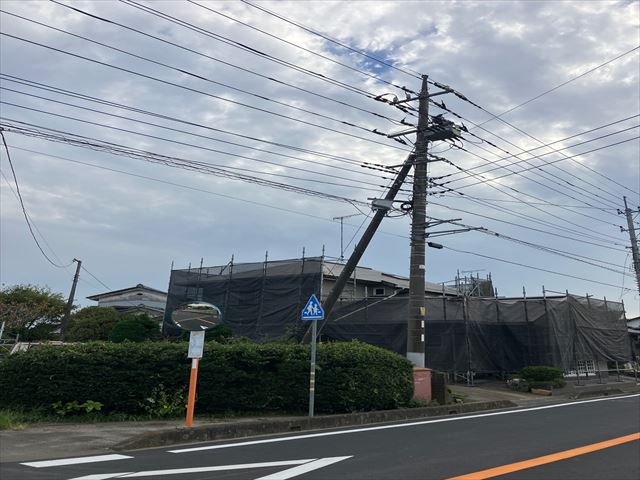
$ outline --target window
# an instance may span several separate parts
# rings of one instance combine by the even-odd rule
[[[374,288],[374,296],[385,296],[385,288],[383,287],[378,287]]]
[[[595,364],[593,360],[580,360],[577,362],[578,372],[580,374],[584,374],[588,373],[590,374],[594,374],[596,373]]]

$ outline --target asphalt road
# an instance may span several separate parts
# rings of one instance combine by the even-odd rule
[[[88,463],[67,463],[81,461],[73,458],[54,463],[1,464],[0,471],[1,480],[38,479],[65,479],[102,480],[113,478],[183,479],[188,480],[217,479],[229,480],[252,479],[272,480],[277,479],[446,479],[489,470],[473,478],[528,479],[608,479],[619,480],[640,478],[640,394],[537,407],[366,427],[258,438],[243,441],[221,442],[119,453],[114,457],[99,456]]]

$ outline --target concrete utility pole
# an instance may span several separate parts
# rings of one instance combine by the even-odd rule
[[[407,357],[416,367],[425,367],[424,321],[426,313],[425,306],[425,244],[426,204],[428,149],[428,141],[425,134],[429,124],[429,102],[427,76],[423,74],[421,91],[419,96],[418,123],[415,146],[416,156],[414,164],[414,175],[412,213],[411,239],[409,299],[407,326]]]
[[[626,216],[629,234],[631,243],[631,247],[633,263],[635,272],[638,291],[640,294],[640,253],[638,247],[638,241],[636,236],[635,229],[632,216],[632,210],[628,207],[627,200],[626,196],[623,196],[625,208],[624,213]]]
[[[79,277],[82,261],[74,258],[73,261],[77,263],[76,271],[74,276],[72,285],[67,304],[63,318],[61,324],[61,340],[65,342],[66,333],[68,325],[68,321],[73,304],[77,284]]]
[[[374,199],[371,206],[376,212],[343,269],[329,294],[323,303],[325,318],[317,329],[319,334],[329,318],[332,310],[340,296],[344,287],[355,269],[382,220],[392,207],[395,198],[411,168],[415,164],[413,199],[414,216],[412,230],[411,283],[415,300],[409,303],[410,309],[410,317],[416,316],[411,309],[412,304],[420,316],[410,323],[409,334],[411,340],[407,351],[421,356],[413,355],[409,358],[418,366],[424,366],[424,341],[423,334],[425,277],[424,258],[424,250],[425,242],[424,235],[426,212],[426,184],[427,146],[428,142],[460,137],[460,128],[451,122],[443,119],[436,125],[429,126],[428,117],[428,102],[430,97],[455,92],[449,86],[437,84],[443,90],[429,95],[427,88],[427,76],[423,75],[421,92],[418,97],[395,100],[389,104],[394,105],[420,100],[418,126],[414,129],[393,134],[386,137],[393,138],[417,132],[416,154],[410,154],[406,159],[384,199]],[[308,329],[302,341],[307,343],[311,338],[311,329]],[[420,212],[417,219],[415,213],[416,209]],[[419,343],[414,346],[416,336]],[[419,252],[421,246],[422,250],[421,258]]]

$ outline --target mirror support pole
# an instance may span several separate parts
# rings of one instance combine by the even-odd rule
[[[198,371],[199,362],[199,358],[192,358],[189,389],[188,395],[188,399],[186,419],[186,427],[193,427],[193,421],[195,401],[196,388]]]

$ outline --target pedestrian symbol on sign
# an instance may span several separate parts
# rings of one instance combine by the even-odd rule
[[[303,321],[322,320],[324,319],[324,311],[320,303],[315,294],[312,294],[307,303],[302,311],[301,318]]]

